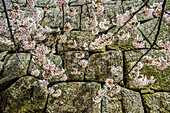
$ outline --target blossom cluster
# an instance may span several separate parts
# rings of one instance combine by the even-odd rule
[[[87,66],[88,62],[88,60],[83,59],[81,59],[85,57],[85,54],[80,52],[81,53],[75,53],[75,56],[78,60],[78,65],[79,65],[83,68],[85,68]],[[79,68],[72,67],[71,74],[76,75],[81,73],[82,72],[77,69]]]
[[[108,32],[110,33],[104,34],[102,36],[98,36],[100,37],[94,40],[96,41],[90,43],[89,47],[93,50],[97,49],[101,49],[107,45],[111,45],[113,40],[114,40],[113,33],[112,33]]]
[[[98,92],[98,96],[95,96],[93,99],[94,102],[98,103],[102,100],[103,96],[109,95],[107,96],[113,96],[113,95],[118,93],[120,91],[121,87],[119,85],[115,85],[113,82],[113,79],[106,79],[105,83],[106,87],[103,89],[102,87]]]

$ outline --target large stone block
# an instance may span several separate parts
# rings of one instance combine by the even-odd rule
[[[108,52],[100,53],[96,53],[89,57],[89,62],[86,69],[87,70],[86,73],[85,79],[88,80],[92,80],[97,81],[104,82],[107,78],[114,79],[114,82],[117,82],[123,78],[123,74],[122,70],[123,70],[122,53],[118,51],[106,51]],[[120,66],[122,69],[116,76],[116,74],[112,74],[111,71],[112,66],[116,67]]]
[[[144,61],[144,57],[141,61],[143,64],[143,68],[138,71],[140,71],[140,75],[143,75],[147,77],[147,79],[150,79],[151,75],[152,76],[155,78],[155,82],[152,84],[146,85],[148,86],[139,87],[134,85],[133,80],[134,79],[127,79],[127,85],[128,87],[137,89],[144,88],[149,88],[159,90],[164,90],[168,91],[170,88],[170,87],[168,87],[170,83],[169,79],[170,67],[168,66],[163,70],[158,69],[156,65],[153,65],[147,66],[145,62],[147,61],[145,59]],[[127,61],[126,69],[128,69],[129,70],[132,66],[131,62],[135,62],[148,50],[146,49],[142,50],[134,51],[127,51],[126,54],[126,63]],[[163,58],[165,59],[169,57],[165,55],[165,54],[160,51],[162,50],[152,50],[145,56],[150,56],[154,59],[161,57],[165,57]]]
[[[11,86],[6,90],[5,91],[0,93],[0,108],[1,112],[6,113],[27,113],[25,112],[33,113],[37,112],[42,113],[45,106],[45,104],[47,99],[46,88],[41,87],[38,82],[38,80],[33,77],[29,77],[28,76],[21,78],[18,80]]]
[[[0,77],[0,88],[3,87],[5,87],[5,84],[9,81],[13,79],[15,79],[23,76],[27,74],[27,70],[29,63],[30,59],[30,55],[26,53],[19,53],[17,58],[16,54],[13,54],[7,58],[6,58],[5,62],[6,60],[6,64],[4,65],[4,69]],[[18,58],[19,56],[20,60]]]
[[[94,83],[95,82],[90,83],[80,82],[72,82],[68,83],[59,83],[53,86],[53,88],[54,90],[61,89],[62,91],[61,95],[58,97],[57,98],[52,96],[52,95],[49,96],[47,108],[47,113],[57,112],[62,113],[82,113],[82,112],[87,113],[100,113],[101,105],[100,103],[97,104],[92,101],[92,99],[96,94],[98,90],[101,87],[100,84]]]
[[[114,113],[112,112],[119,113],[133,113],[135,112],[144,113],[143,107],[142,104],[141,97],[139,93],[140,92],[134,92],[136,91],[129,90],[125,88],[121,88],[120,92],[112,96],[113,97],[108,96],[104,97],[102,103],[102,109],[103,113]]]
[[[68,52],[65,52],[64,59],[64,67],[66,71],[66,75],[68,76],[68,80],[82,80],[84,79],[85,69],[86,68],[84,68],[79,64],[81,60],[87,60],[89,55],[87,51],[72,51]],[[81,72],[78,74],[73,74],[71,73],[73,68],[76,68],[78,72]],[[79,59],[79,58],[76,57],[76,53],[84,54],[84,57]]]
[[[148,113],[157,113],[155,112],[164,113],[169,113],[170,109],[170,104],[169,106],[170,100],[169,101],[170,97],[170,93],[166,92],[156,92],[158,93],[150,94],[145,94],[141,96],[144,98],[144,105]]]

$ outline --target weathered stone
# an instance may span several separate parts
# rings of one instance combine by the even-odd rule
[[[54,91],[55,90],[60,89],[62,90],[62,94],[58,97],[57,98],[52,96],[52,95],[49,96],[47,108],[47,113],[56,112],[63,113],[67,112],[72,113],[78,113],[82,112],[87,113],[100,113],[100,110],[101,106],[99,102],[98,104],[93,102],[92,99],[96,95],[98,90],[100,89],[100,85],[96,83],[92,82],[93,83],[77,82],[71,82],[69,83],[60,83],[53,86]]]
[[[116,67],[119,66],[123,69],[122,56],[122,54],[118,51],[108,51],[104,53],[99,53],[93,54],[93,55],[89,57],[89,61],[87,62],[89,62],[86,69],[87,71],[87,73],[85,77],[86,80],[91,80],[104,82],[107,78],[114,79],[114,82],[117,82],[123,78],[123,74],[122,69],[118,75],[113,75],[111,72],[111,67],[114,66]]]
[[[3,51],[5,52],[1,52],[0,55],[0,61],[4,59],[8,52],[9,51]]]
[[[150,94],[145,94],[141,96],[144,98],[144,105],[148,113],[158,113],[156,112],[163,113],[169,113],[170,109],[170,99],[169,101],[170,97],[170,93],[166,92],[156,92],[158,93]]]
[[[170,68],[168,65],[164,70],[160,70],[154,65],[148,66],[144,63],[144,59],[143,59],[140,61],[144,64],[142,69],[140,70],[138,71],[140,71],[140,75],[142,75],[146,76],[149,80],[151,76],[155,76],[154,77],[156,81],[152,84],[146,85],[148,86],[141,87],[135,86],[133,82],[133,79],[127,79],[127,85],[128,87],[137,89],[142,88],[148,88],[160,90],[164,90],[169,91],[170,89],[170,87],[168,87],[170,83],[169,78]],[[127,63],[126,68],[129,70],[132,66],[133,65],[129,65],[133,62],[136,62],[140,57],[141,56],[148,50],[146,48],[145,50],[131,51],[126,52],[126,57]],[[165,54],[160,51],[162,50],[152,50],[146,55],[150,56],[155,59],[155,58],[162,57],[166,58],[166,55]]]
[[[6,90],[5,91],[0,93],[0,103],[1,111],[4,113],[14,113],[12,112],[19,113],[27,113],[25,112],[33,113],[37,112],[42,113],[45,106],[46,101],[47,99],[46,88],[41,87],[38,82],[38,80],[33,77],[29,77],[27,76],[22,78],[21,78],[17,81],[11,86]]]
[[[3,64],[5,63],[0,61],[0,74],[3,69]]]
[[[63,52],[71,50],[81,50],[96,51],[105,51],[105,48],[103,48],[99,50],[100,49],[93,50],[89,47],[90,43],[94,41],[94,40],[98,38],[98,37],[92,35],[92,33],[90,32],[74,31],[70,31],[72,32],[66,34],[67,36],[67,41],[72,40],[76,40],[77,44],[77,47],[73,48],[68,47],[68,44],[66,43],[60,43],[59,42],[58,47],[57,49],[59,54],[63,54]],[[88,48],[84,47],[84,45],[86,42],[88,46],[86,47]]]
[[[51,8],[51,12],[50,13],[46,13],[45,17],[42,21],[41,25],[45,26],[45,25],[49,26],[54,27],[58,26],[59,28],[59,25],[62,25],[62,13],[58,12],[60,11],[55,8]]]
[[[15,79],[19,77],[21,77],[27,74],[27,70],[30,59],[30,55],[25,53],[19,53],[17,58],[16,54],[11,55],[9,59],[8,59],[1,76],[0,77],[0,87],[4,85],[2,84],[6,84],[6,82],[11,81],[9,80]],[[18,58],[19,56],[20,60]]]
[[[89,55],[88,52],[84,51],[72,51],[68,52],[65,52],[64,59],[64,66],[66,70],[66,75],[68,76],[68,80],[83,80],[84,78],[85,68],[84,68],[79,64],[80,60],[84,60],[83,59],[87,60]],[[72,68],[76,68],[80,73],[81,74],[71,74],[72,70]],[[84,54],[84,57],[80,59],[75,56],[76,53],[80,53]]]
[[[102,106],[102,113],[114,113],[112,112],[117,113],[123,113],[122,108],[122,106],[121,101],[116,98],[113,98],[103,97]]]
[[[103,98],[102,105],[102,109],[103,113],[114,113],[112,112],[119,113],[130,113],[137,112],[144,113],[144,112],[141,99],[139,92],[134,92],[136,91],[129,90],[125,88],[121,87],[121,88],[120,92],[114,95],[112,96],[114,97],[107,96]]]

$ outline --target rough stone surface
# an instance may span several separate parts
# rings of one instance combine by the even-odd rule
[[[100,89],[100,84],[94,83],[95,82],[90,83],[80,82],[72,82],[68,83],[60,83],[53,86],[53,89],[58,90],[56,89],[61,89],[62,91],[62,92],[61,96],[56,98],[51,95],[49,96],[47,108],[47,113],[57,112],[62,113],[68,112],[71,113],[78,113],[82,112],[87,113],[100,113],[101,104],[99,102],[98,104],[93,102],[92,99],[96,94],[98,89]]]
[[[13,113],[11,112],[20,113],[33,113],[37,112],[42,113],[45,106],[46,101],[47,99],[46,88],[43,88],[39,85],[38,80],[33,77],[31,77],[25,76],[27,77],[22,77],[6,90],[4,92],[0,93],[0,108],[1,112],[6,113]]]
[[[19,61],[18,56],[17,58],[16,54],[12,54],[7,61],[6,66],[5,64],[4,69],[0,77],[0,88],[5,86],[6,82],[11,81],[9,80],[15,79],[19,77],[21,77],[27,74],[27,70],[30,59],[30,55],[26,53],[19,53],[18,55],[20,59]]]
[[[170,93],[166,92],[156,92],[158,93],[150,94],[145,94],[141,96],[144,98],[144,105],[148,113],[158,112],[163,113],[169,113],[170,111],[170,103],[169,105],[170,101]]]
[[[72,51],[68,52],[65,52],[64,59],[64,66],[66,70],[66,75],[68,76],[68,80],[83,80],[85,75],[84,76],[85,72],[85,68],[81,68],[83,67],[79,64],[80,60],[87,60],[89,55],[87,51]],[[76,68],[80,73],[81,74],[71,74],[72,70],[72,68]],[[84,54],[84,57],[80,59],[75,56],[76,53],[80,53]]]
[[[93,55],[89,57],[89,62],[86,69],[87,71],[85,78],[87,80],[92,80],[97,81],[104,82],[107,78],[114,79],[114,82],[117,82],[122,79],[123,75],[123,74],[122,70],[118,75],[113,75],[111,72],[111,67],[113,66],[118,67],[116,66],[121,66],[122,69],[123,64],[122,59],[122,53],[118,51],[108,51],[103,53],[99,53],[93,54]]]
[[[145,86],[145,88],[148,87],[152,89],[163,90],[164,90],[168,91],[170,87],[169,86],[170,83],[169,78],[170,68],[168,65],[164,70],[160,70],[155,66],[147,66],[144,62],[144,65],[142,69],[140,71],[141,73],[139,74],[146,76],[147,76],[148,80],[151,76],[155,76],[153,77],[157,80],[151,85],[152,84]],[[129,64],[132,62],[136,62],[142,54],[143,54],[148,50],[144,49],[146,50],[132,51],[130,51],[126,52],[126,59],[127,64],[126,66],[129,71],[130,67],[133,67]],[[159,57],[165,57],[166,59],[165,55],[158,50],[153,50],[147,55],[149,56],[158,58]],[[141,88],[143,87],[138,87],[134,85],[132,79],[127,79],[127,86],[131,88],[135,88],[135,89]],[[144,60],[142,59],[141,61],[143,62]]]
[[[142,104],[141,97],[139,93],[131,90],[129,90],[125,88],[121,87],[121,91],[120,92],[116,94],[111,97],[109,95],[109,97],[107,96],[103,98],[102,105],[102,112],[105,113],[114,113],[112,112],[119,113],[130,113],[137,112],[144,113],[144,110]]]

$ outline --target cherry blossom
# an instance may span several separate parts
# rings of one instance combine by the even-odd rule
[[[74,28],[69,24],[71,23],[66,23],[64,26],[64,31],[68,31],[68,32],[72,30]]]
[[[37,69],[33,71],[30,73],[34,76],[38,76],[40,73],[41,72]]]
[[[80,70],[79,72],[77,68],[72,68],[71,73],[72,74],[77,75],[75,74],[80,74]]]
[[[62,91],[59,89],[57,90],[55,90],[52,94],[53,97],[59,97],[61,95]]]
[[[68,15],[70,16],[74,16],[76,14],[76,10],[74,8],[70,8],[68,11]]]
[[[101,97],[97,96],[93,98],[93,101],[97,103],[99,103],[101,101]]]
[[[75,57],[79,59],[83,58],[85,55],[84,53],[75,53]]]
[[[88,62],[87,60],[80,60],[79,64],[84,68],[87,66]]]
[[[106,79],[105,84],[106,82],[107,87],[111,88],[115,85],[113,83],[113,79]]]
[[[27,8],[33,8],[34,6],[35,5],[33,0],[27,2],[28,4],[27,3]]]
[[[68,43],[68,47],[73,48],[77,47],[77,43],[76,40],[69,40]]]
[[[44,80],[39,80],[40,86],[44,87],[48,87],[46,86],[50,83],[48,81]]]
[[[67,39],[67,37],[64,33],[64,35],[60,35],[60,38],[59,43],[65,43]]]
[[[67,78],[66,74],[62,74],[60,80],[62,81],[66,81],[68,77]]]
[[[100,25],[100,28],[105,30],[109,28],[110,25],[110,21],[106,21],[106,20],[105,18],[103,22],[100,22],[99,27]]]

